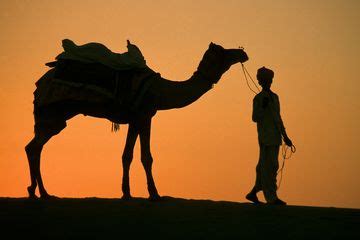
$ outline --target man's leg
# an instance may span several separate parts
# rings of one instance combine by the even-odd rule
[[[259,159],[258,163],[256,167],[256,177],[255,184],[252,190],[246,195],[246,199],[252,202],[256,203],[260,203],[260,202],[257,197],[257,193],[262,190],[262,181],[261,174],[262,164],[264,156],[264,148],[261,144],[260,146],[259,155]]]
[[[268,203],[272,203],[278,200],[277,193],[276,194],[277,187],[276,182],[277,172],[279,167],[278,160],[279,146],[264,146],[264,160],[263,162],[261,171],[262,181],[263,190],[265,198]]]

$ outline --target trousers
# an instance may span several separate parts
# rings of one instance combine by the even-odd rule
[[[274,201],[278,198],[276,193],[277,189],[276,180],[277,182],[277,172],[279,167],[278,158],[279,151],[280,145],[265,145],[260,143],[260,148],[259,161],[256,168],[256,179],[254,188],[257,192],[259,191],[263,191],[265,199],[268,203]]]

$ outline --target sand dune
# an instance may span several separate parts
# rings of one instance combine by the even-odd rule
[[[36,200],[30,200],[23,198],[0,198],[0,222],[1,236],[14,237],[25,237],[53,239],[82,238],[99,239],[122,238],[126,236],[136,239],[140,237],[150,239],[245,239],[258,239],[272,237],[284,239],[345,239],[360,239],[360,209],[352,209],[328,208],[299,206],[257,206],[247,203],[243,203],[203,200],[191,200],[168,197],[164,197],[162,201],[152,202],[142,198],[136,198],[130,201],[115,199],[85,198],[81,199],[63,198],[51,201]]]

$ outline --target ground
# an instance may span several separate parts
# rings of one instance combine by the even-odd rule
[[[35,239],[80,239],[84,238],[91,239],[130,238],[137,239],[141,238],[145,239],[266,239],[270,237],[279,239],[360,239],[360,209],[351,209],[329,208],[297,206],[270,206],[264,205],[258,206],[246,203],[204,200],[191,200],[168,197],[164,197],[161,201],[151,202],[142,198],[138,198],[128,201],[116,199],[85,198],[81,199],[63,198],[56,200],[29,200],[25,198],[0,198],[0,226],[2,239],[30,238]]]

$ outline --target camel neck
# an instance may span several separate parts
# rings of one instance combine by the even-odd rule
[[[165,110],[177,108],[181,108],[189,105],[200,98],[204,94],[212,88],[212,83],[201,74],[197,70],[192,77],[185,81],[172,81],[164,79],[160,79],[153,84],[151,93],[156,96],[157,100],[157,110]]]

